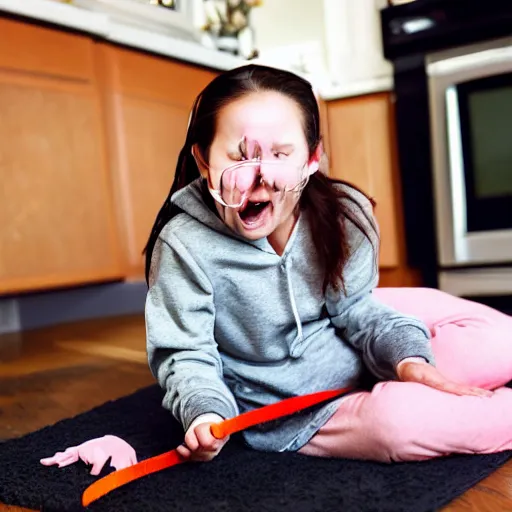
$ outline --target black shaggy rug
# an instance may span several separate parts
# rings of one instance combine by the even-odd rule
[[[153,474],[116,490],[92,504],[88,509],[92,511],[239,512],[273,512],[282,511],[305,512],[332,510],[366,512],[424,512],[438,510],[509,460],[510,452],[481,456],[458,456],[417,463],[384,464],[345,460],[320,459],[289,453],[262,453],[252,451],[244,446],[239,437],[234,436],[215,460],[209,463],[187,463]],[[183,437],[182,430],[161,406],[162,391],[154,385],[127,397],[107,403],[88,412],[20,438],[0,443],[0,503],[47,511],[68,511],[81,510],[81,495],[85,488],[99,477],[89,476],[89,468],[81,461],[64,468],[42,466],[38,460],[63,449],[106,434],[118,435],[135,447],[139,461],[177,447]],[[106,464],[101,476],[112,470]]]

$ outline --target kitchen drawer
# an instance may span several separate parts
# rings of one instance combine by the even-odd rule
[[[94,43],[90,38],[84,36],[4,18],[0,18],[0,69],[17,71],[29,74],[40,74],[81,81],[91,81],[94,74],[93,47]]]

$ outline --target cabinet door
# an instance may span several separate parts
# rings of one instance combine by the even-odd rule
[[[399,219],[397,186],[399,186],[393,146],[394,142],[391,120],[390,98],[388,94],[372,95],[329,102],[327,111],[330,145],[330,170],[332,177],[345,180],[355,185],[376,200],[377,204],[375,212],[381,231],[380,267],[396,267],[400,262],[398,228]]]
[[[143,274],[143,258],[142,253],[157,213],[167,195],[172,183],[178,156],[184,142],[188,120],[192,104],[197,95],[215,75],[209,71],[167,59],[147,55],[101,43],[97,48],[98,58],[105,81],[103,88],[105,92],[105,111],[108,122],[110,156],[117,202],[118,224],[122,235],[125,259],[125,271],[128,276],[139,279]]]
[[[93,43],[87,38],[0,18],[0,184],[0,293],[15,292],[118,279],[121,269],[107,169],[100,101],[92,65]]]

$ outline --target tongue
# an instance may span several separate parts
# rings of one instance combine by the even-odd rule
[[[250,223],[255,221],[264,209],[268,204],[268,201],[263,203],[249,203],[244,210],[240,212],[240,216],[243,221]]]

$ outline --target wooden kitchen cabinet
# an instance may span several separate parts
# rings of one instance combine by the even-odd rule
[[[0,293],[10,293],[121,278],[120,254],[108,172],[100,98],[94,63],[94,43],[89,38],[6,19],[0,19],[0,153]]]
[[[375,212],[381,233],[380,261],[381,277],[380,284],[386,286],[418,285],[418,275],[406,266],[405,244],[398,164],[396,156],[396,147],[392,95],[388,93],[377,93],[358,97],[341,99],[327,102],[324,112],[328,129],[329,147],[330,173],[332,177],[345,180],[355,185],[375,199],[377,204]]]
[[[183,145],[192,104],[199,92],[215,77],[216,73],[196,66],[97,41],[87,36],[0,17],[0,224],[0,294],[13,293],[123,279],[142,279],[144,267],[143,249],[156,216],[171,186],[179,153]],[[405,266],[405,248],[393,122],[393,106],[390,94],[382,93],[355,98],[320,102],[325,147],[330,159],[331,175],[354,183],[377,200],[376,214],[381,228],[381,285],[417,285],[413,273]]]
[[[102,88],[110,158],[110,167],[117,209],[118,229],[122,239],[125,275],[131,278],[140,278],[143,274],[143,250],[158,211],[166,197],[172,183],[179,153],[184,143],[190,110],[197,95],[214,77],[214,73],[197,67],[100,43],[97,47],[97,60],[103,83]]]

